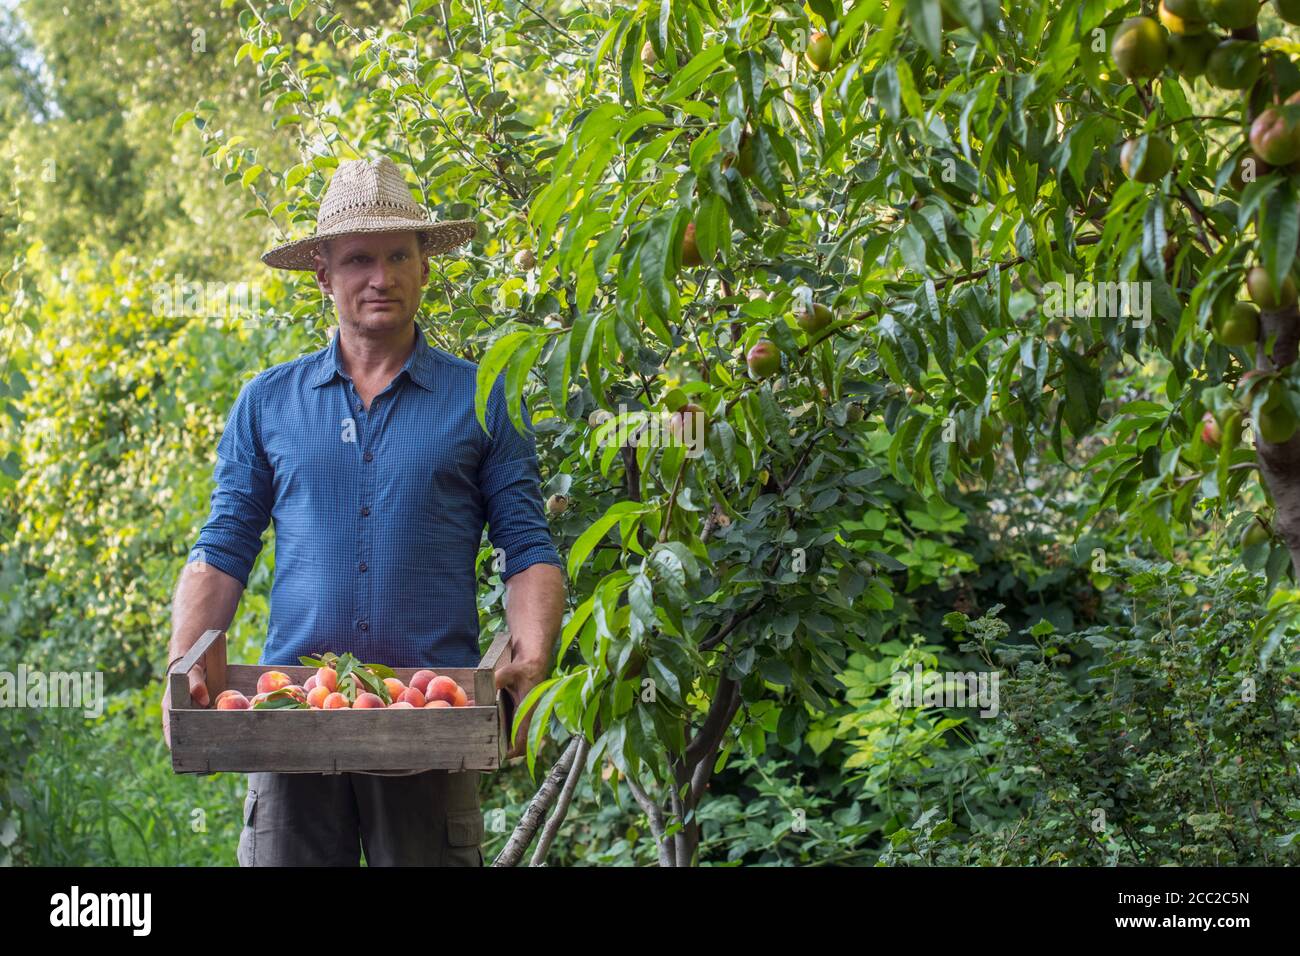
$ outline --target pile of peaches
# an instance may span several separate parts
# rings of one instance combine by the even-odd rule
[[[376,665],[361,665],[345,656],[322,664],[303,685],[295,685],[287,674],[277,670],[268,670],[259,676],[256,694],[251,700],[237,690],[224,690],[216,699],[215,708],[220,710],[273,709],[402,709],[464,707],[471,703],[464,690],[455,680],[426,669],[417,671],[407,685],[393,675],[390,669]]]

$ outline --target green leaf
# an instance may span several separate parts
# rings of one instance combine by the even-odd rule
[[[476,378],[475,411],[477,419],[485,433],[490,433],[486,423],[486,410],[491,390],[497,378],[505,368],[515,351],[524,345],[534,335],[530,329],[507,333],[496,340],[479,366]]]
[[[569,556],[568,571],[570,578],[574,577],[585,560],[598,543],[612,527],[625,517],[644,514],[649,508],[639,502],[617,502],[609,508],[604,515],[584,531],[574,544]]]

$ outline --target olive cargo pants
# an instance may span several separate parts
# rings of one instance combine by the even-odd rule
[[[481,771],[432,771],[404,776],[390,776],[356,773],[325,774],[249,772],[248,787],[237,857],[240,866],[358,866],[361,849],[368,866],[484,866],[481,845],[484,828],[478,792]]]

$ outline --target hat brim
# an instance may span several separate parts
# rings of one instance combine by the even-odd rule
[[[394,218],[390,219],[370,219],[363,224],[353,224],[333,231],[321,232],[309,237],[279,245],[262,255],[260,260],[267,265],[277,269],[314,271],[316,267],[314,254],[317,243],[324,239],[360,233],[395,232],[415,232],[424,234],[421,251],[424,256],[438,255],[449,251],[471,240],[477,232],[477,222],[467,219],[439,222],[414,222],[410,219]]]

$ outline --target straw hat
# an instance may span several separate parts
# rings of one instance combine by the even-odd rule
[[[470,240],[476,234],[477,224],[471,219],[433,222],[421,205],[415,202],[402,172],[390,158],[382,156],[374,160],[351,160],[340,163],[329,182],[319,206],[316,232],[311,237],[279,245],[263,255],[261,260],[271,267],[292,270],[315,270],[313,255],[318,240],[351,233],[414,231],[422,233],[422,252],[427,256],[444,253]]]

